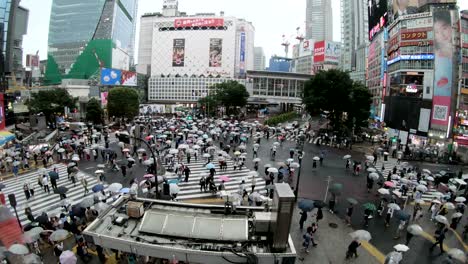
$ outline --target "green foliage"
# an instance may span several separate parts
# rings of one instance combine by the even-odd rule
[[[108,102],[107,106],[109,117],[114,116],[120,118],[133,118],[138,114],[139,110],[139,99],[138,94],[135,90],[126,88],[114,88],[109,91],[108,98]]]
[[[39,92],[31,94],[31,97],[26,103],[30,112],[35,114],[42,113],[46,116],[47,120],[51,122],[55,122],[54,115],[60,115],[64,113],[64,107],[67,107],[71,109],[75,108],[76,106],[77,99],[72,97],[67,90],[63,89],[53,89],[51,90],[40,90]]]
[[[321,71],[315,75],[312,79],[306,82],[304,89],[303,102],[306,106],[306,110],[312,115],[320,114],[324,111],[329,111],[328,118],[333,129],[337,131],[341,131],[352,128],[354,119],[356,126],[360,125],[364,125],[364,121],[369,117],[370,99],[370,94],[365,86],[359,83],[353,82],[348,73],[334,69],[327,71]]]
[[[91,98],[88,102],[86,106],[86,120],[95,124],[102,124],[103,122],[103,110],[98,100],[94,98]]]
[[[211,95],[204,97],[199,99],[198,102],[199,107],[203,109],[201,110],[208,115],[211,116],[216,114],[217,107],[219,106],[219,102],[217,101],[215,96]]]
[[[285,113],[274,116],[271,117],[266,120],[265,120],[264,124],[267,125],[272,126],[276,126],[277,124],[286,122],[294,119],[298,117],[298,114],[295,112],[287,112],[289,113]]]
[[[245,86],[236,81],[228,81],[214,85],[215,91],[215,97],[217,101],[228,109],[232,107],[242,107],[246,105],[249,94],[246,89]]]

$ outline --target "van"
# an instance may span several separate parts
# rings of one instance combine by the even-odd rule
[[[86,130],[87,128],[86,124],[82,122],[71,122],[69,125],[69,129],[72,131],[78,132],[82,132]]]
[[[464,180],[456,178],[451,178],[448,183],[448,188],[455,192],[456,195],[463,195],[465,192],[466,187],[467,189],[467,184]]]

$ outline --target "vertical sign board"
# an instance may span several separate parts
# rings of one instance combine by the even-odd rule
[[[209,58],[209,67],[221,67],[222,65],[222,39],[220,38],[212,38],[210,39]]]
[[[5,115],[4,98],[4,94],[2,93],[0,93],[0,130],[4,130],[6,125],[5,119]]]
[[[173,49],[172,66],[175,67],[184,67],[185,65],[185,39],[174,39],[173,42]]]
[[[240,75],[243,75],[245,72],[245,56],[246,34],[243,30],[240,34],[240,63],[239,67],[240,71]]]
[[[442,10],[434,12],[434,46],[435,60],[434,65],[436,65],[434,72],[434,92],[432,109],[431,128],[435,128],[439,130],[444,130],[447,128],[449,121],[451,101],[451,97],[453,85],[453,59],[452,20],[450,11],[446,10]]]

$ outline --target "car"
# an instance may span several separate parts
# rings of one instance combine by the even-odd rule
[[[448,188],[454,192],[457,196],[459,195],[463,195],[465,192],[466,187],[467,189],[467,183],[462,179],[455,178],[451,178],[448,182]]]

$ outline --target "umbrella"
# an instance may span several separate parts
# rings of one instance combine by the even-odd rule
[[[401,177],[399,175],[395,174],[393,174],[392,176],[391,174],[391,179],[394,180],[400,180]]]
[[[221,181],[227,182],[231,180],[227,175],[223,175],[218,177]]]
[[[35,222],[37,222],[41,224],[46,224],[49,220],[49,216],[48,218],[47,214],[44,213],[39,216],[35,218]]]
[[[314,159],[312,160],[318,161],[321,159],[317,156],[316,156],[312,158]]]
[[[352,198],[348,198],[346,199],[349,203],[354,205],[358,203],[358,201],[356,199]]]
[[[453,218],[458,218],[464,215],[460,212],[457,212],[453,214],[452,217]]]
[[[146,152],[146,150],[142,148],[141,148],[136,151],[138,152],[142,152],[140,153],[145,152]]]
[[[256,171],[250,171],[249,174],[249,176],[256,177],[258,176],[258,172]]]
[[[80,161],[80,158],[78,156],[74,156],[73,158],[72,156],[72,161]]]
[[[409,225],[407,229],[408,232],[414,235],[419,235],[423,233],[423,229],[421,228],[422,227],[416,224],[411,224],[413,225]]]
[[[179,151],[176,149],[170,149],[169,152],[169,154],[178,154]]]
[[[427,192],[428,188],[424,185],[421,184],[417,186],[416,189],[416,190],[420,191],[424,193],[425,192]]]
[[[68,190],[65,186],[61,186],[57,188],[54,190],[54,193],[59,194],[65,194]]]
[[[268,170],[266,171],[273,173],[278,173],[278,169],[276,168],[268,168]]]
[[[340,194],[342,189],[343,189],[343,185],[340,183],[334,183],[330,188],[330,192],[334,194]]]
[[[67,238],[69,234],[70,233],[66,230],[63,229],[59,229],[55,231],[50,235],[49,239],[53,241],[61,241]]]
[[[348,154],[344,156],[343,155],[343,159],[351,159],[352,156]]]
[[[290,167],[295,168],[299,168],[300,166],[300,164],[296,162],[292,162],[290,165]]]
[[[326,205],[325,204],[323,201],[319,200],[315,200],[314,202],[314,206],[317,208],[322,208]]]
[[[393,247],[396,251],[402,252],[405,252],[409,250],[409,247],[403,244],[398,244]]]
[[[77,165],[75,162],[72,162],[68,163],[67,167],[69,167],[67,168],[73,167]]]
[[[453,249],[448,250],[447,254],[453,258],[459,260],[460,262],[465,263],[466,261],[466,256],[465,252],[461,250],[456,248],[451,248]]]
[[[105,172],[102,170],[97,170],[96,169],[95,174],[102,174]]]
[[[205,158],[208,158],[212,156],[208,153],[207,153],[203,154],[204,159]]]
[[[211,163],[210,163],[206,165],[206,169],[214,169],[215,167],[215,165]]]
[[[253,162],[259,162],[262,160],[259,158],[255,158],[254,157]]]
[[[447,174],[447,172],[443,170],[438,173],[443,176],[446,174]]]
[[[456,197],[455,200],[455,202],[462,203],[466,201],[466,198],[464,197],[459,196],[461,197]],[[0,188],[1,190],[1,185]]]
[[[126,152],[130,152],[130,149],[126,148],[125,148],[121,151]]]
[[[29,253],[29,251],[27,247],[21,244],[14,244],[10,246],[8,250],[10,252],[13,254],[20,255],[25,255]]]
[[[303,211],[309,212],[313,210],[314,206],[314,202],[313,200],[305,199],[301,199],[298,204],[298,208],[302,210]]]
[[[84,199],[79,203],[79,207],[83,208],[87,208],[90,207],[94,205],[94,199],[91,197],[89,197]]]
[[[384,182],[384,185],[388,187],[394,187],[395,185],[395,183],[391,181],[388,181]]]
[[[131,162],[135,162],[135,159],[130,157],[130,158],[127,159],[127,161]]]
[[[56,151],[59,153],[62,153],[66,151],[64,150],[66,149],[60,148]]]
[[[108,204],[101,202],[98,203],[94,205],[94,209],[98,211],[99,213],[105,210],[110,207]]]
[[[281,144],[278,142],[275,142],[272,144],[277,146]]]
[[[435,199],[430,202],[432,203],[441,204],[441,201],[437,199]]]
[[[431,176],[427,176],[425,179],[428,181],[434,181],[435,179]]]
[[[152,174],[146,174],[142,177],[147,178],[152,178],[155,176]]]
[[[413,201],[417,204],[424,205],[425,203],[423,199],[417,199]]]
[[[447,225],[448,223],[448,221],[446,217],[441,215],[437,215],[435,218],[435,219],[437,222],[442,223]]]
[[[75,254],[72,251],[68,250],[62,252],[59,258],[61,264],[76,264],[77,262],[77,258]]]
[[[353,239],[366,241],[370,241],[372,238],[371,234],[367,231],[365,230],[357,230],[349,234]]]
[[[400,220],[404,220],[405,221],[410,219],[410,215],[409,214],[402,210],[399,210],[394,213],[396,214],[394,214],[396,218]]]
[[[279,167],[283,167],[281,166],[285,167],[287,165],[283,162],[277,162],[277,164]]]
[[[240,155],[242,153],[240,151],[236,151],[235,150],[234,155]]]
[[[449,210],[455,209],[455,205],[454,204],[450,202],[446,202],[443,206],[447,208]]]
[[[270,164],[265,164],[264,166],[265,168],[269,168],[273,166]]]
[[[167,181],[169,183],[167,184],[172,184],[173,183],[178,184],[179,183],[178,179],[171,179]],[[159,181],[159,177],[160,177],[162,176],[158,176],[158,183]]]
[[[401,210],[400,206],[395,203],[390,203],[389,205],[388,203],[388,208],[391,208],[395,210]]]
[[[366,159],[370,161],[374,161],[374,157],[372,156],[366,156]]]
[[[40,236],[41,232],[42,232],[45,230],[41,227],[35,227],[24,233],[25,239],[27,241],[30,243],[38,240]]]
[[[143,164],[147,166],[152,165],[154,162],[152,158],[150,159],[146,159],[148,160],[143,161]]]
[[[123,188],[118,191],[121,193],[126,194],[130,192],[130,188]]]
[[[367,172],[373,173],[371,172],[376,172],[376,169],[375,168],[371,168],[371,167],[367,169]]]
[[[98,163],[97,168],[105,168],[106,165],[104,164],[99,164]]]
[[[372,203],[365,203],[363,206],[364,208],[369,210],[374,211],[377,209],[375,205]]]
[[[427,186],[427,182],[423,180],[421,180],[420,179],[419,184]]]
[[[371,172],[368,177],[373,180],[378,180],[379,178],[379,174],[375,172]]]
[[[119,192],[122,188],[123,187],[122,184],[118,183],[113,183],[109,185],[108,188],[109,191],[115,193]]]
[[[59,179],[59,175],[58,173],[54,171],[51,171],[48,173],[51,179],[57,179],[55,180]]]
[[[98,184],[92,187],[92,189],[93,192],[99,192],[103,190],[104,190],[104,186],[102,184]]]
[[[35,254],[30,253],[32,254],[30,254],[23,256],[23,264],[32,264],[43,263],[41,259],[42,258]]]
[[[389,190],[384,188],[380,188],[379,190],[378,188],[378,193],[383,195],[387,195],[391,193],[390,192]]]

